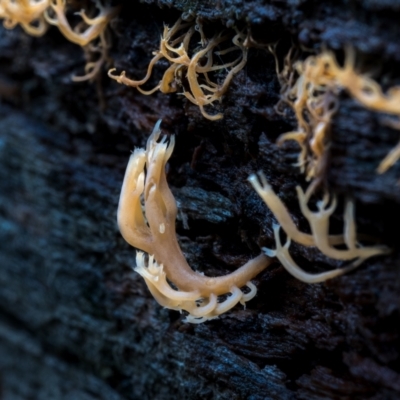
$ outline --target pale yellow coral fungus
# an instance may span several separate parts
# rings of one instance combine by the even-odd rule
[[[115,67],[109,71],[109,77],[120,83],[137,88],[140,92],[147,95],[159,90],[163,93],[171,93],[181,89],[184,96],[191,102],[199,107],[203,116],[210,120],[217,120],[223,117],[222,113],[211,114],[205,110],[204,106],[211,105],[217,101],[221,101],[222,97],[226,92],[233,77],[237,73],[245,66],[247,59],[247,49],[244,45],[245,35],[239,31],[232,37],[226,33],[221,33],[208,40],[205,36],[201,25],[198,21],[196,26],[189,22],[184,22],[180,19],[170,28],[166,25],[161,38],[159,50],[153,53],[154,57],[149,64],[146,76],[140,80],[132,80],[126,77],[125,70],[118,75],[114,75]],[[150,79],[154,65],[164,57],[170,64],[158,85],[152,89],[147,91],[140,87]],[[220,57],[237,50],[241,54],[233,60],[219,65],[214,63],[215,56]],[[214,71],[227,71],[222,83],[218,84],[212,81],[208,75]],[[191,41],[197,30],[200,35],[201,47],[193,50],[191,55],[190,47]],[[234,46],[216,52],[217,46],[231,39]],[[189,87],[188,91],[183,81],[187,81]]]
[[[106,28],[110,21],[118,14],[120,7],[108,7],[102,6],[100,2],[96,0],[96,6],[87,11],[82,10],[74,14],[81,17],[81,22],[72,27],[67,18],[67,14],[70,10],[66,0],[0,0],[0,19],[4,19],[3,24],[7,29],[13,29],[18,23],[29,34],[33,36],[42,36],[46,31],[49,24],[57,26],[63,35],[70,41],[83,47],[87,61],[85,67],[85,76],[73,77],[74,81],[92,80],[98,73],[102,65],[109,60],[108,53],[110,42]],[[96,7],[100,11],[96,12]]]
[[[336,199],[325,195],[321,201],[317,202],[317,211],[311,211],[308,205],[315,186],[311,184],[305,193],[297,187],[299,201],[302,212],[310,224],[311,234],[299,231],[282,202],[275,194],[263,175],[252,175],[249,179],[255,189],[272,211],[280,224],[273,227],[276,244],[276,250],[263,249],[265,253],[251,260],[231,274],[219,277],[209,277],[192,270],[189,266],[178,244],[175,229],[177,206],[166,179],[165,168],[174,148],[174,136],[160,138],[159,120],[148,140],[146,149],[135,149],[128,164],[121,192],[118,213],[118,222],[121,233],[127,242],[138,249],[135,269],[144,279],[150,291],[159,304],[167,308],[187,312],[186,322],[200,323],[217,317],[239,303],[244,304],[255,296],[257,289],[250,281],[271,263],[272,257],[276,257],[288,272],[301,281],[308,283],[321,282],[341,275],[357,267],[365,260],[371,257],[387,253],[389,249],[384,246],[362,246],[357,241],[356,224],[354,218],[354,205],[352,201],[347,201],[345,206],[343,235],[331,235],[329,231],[329,220],[336,207]],[[350,264],[335,270],[314,274],[302,270],[295,262],[288,251],[292,239],[305,246],[314,246],[326,256],[336,260],[350,261]],[[286,244],[282,246],[279,234],[280,226],[288,236]],[[230,294],[225,300],[219,302],[219,296]],[[248,286],[248,292],[244,293],[240,288]]]
[[[106,7],[96,0],[96,6],[99,12],[95,14],[95,8],[90,10],[90,17],[87,11],[82,10],[74,14],[81,16],[82,21],[72,28],[67,18],[67,7],[66,0],[53,0],[49,3],[51,12],[47,9],[44,15],[46,20],[49,24],[57,26],[63,35],[70,41],[83,47],[88,60],[85,67],[85,76],[75,77],[72,80],[80,81],[93,79],[98,73],[102,65],[109,60],[108,53],[110,43],[106,29],[110,21],[118,14],[120,7]],[[100,54],[95,61],[91,60],[93,54]]]
[[[305,60],[292,63],[290,52],[285,62],[286,68],[279,72],[282,88],[281,96],[283,101],[287,102],[294,110],[298,125],[297,130],[283,135],[278,139],[278,143],[288,140],[296,140],[302,149],[299,157],[299,164],[308,179],[320,178],[324,171],[326,164],[326,151],[329,144],[329,131],[332,118],[338,107],[338,94],[340,90],[345,90],[362,105],[371,110],[393,115],[400,119],[400,87],[394,87],[384,93],[378,83],[370,77],[357,72],[355,65],[355,50],[347,47],[345,54],[345,61],[343,66],[339,65],[333,53],[329,51],[324,51],[318,55],[310,56]],[[382,161],[376,170],[380,173],[387,171],[400,157],[400,142]],[[296,73],[298,78],[294,79]]]
[[[135,270],[144,278],[149,289],[159,304],[167,308],[188,311],[187,322],[198,323],[215,318],[232,308],[238,303],[244,304],[256,295],[256,287],[249,281],[270,264],[270,259],[262,254],[251,260],[231,274],[219,277],[208,277],[191,269],[186,260],[178,244],[175,229],[175,222],[177,214],[177,204],[166,180],[165,167],[174,147],[174,136],[169,137],[169,144],[165,136],[159,141],[161,133],[159,120],[148,140],[146,149],[135,149],[128,164],[121,193],[118,211],[118,222],[121,233],[125,240],[133,246],[141,250],[137,254]],[[224,301],[219,302],[218,296],[230,294]],[[247,286],[249,293],[244,293],[241,288]],[[141,198],[144,202],[144,210],[142,209]],[[147,258],[143,252],[149,253]]]
[[[327,154],[326,149],[329,142],[329,135],[331,120],[338,107],[338,101],[337,96],[338,88],[334,85],[327,85],[320,82],[318,75],[310,72],[310,56],[306,61],[293,63],[293,55],[290,51],[285,59],[284,67],[282,71],[277,71],[281,84],[281,100],[291,106],[295,113],[298,125],[296,131],[288,132],[280,136],[277,143],[280,144],[286,140],[296,140],[300,146],[301,150],[299,157],[298,164],[302,172],[306,173],[306,179],[320,178],[323,174],[325,170],[327,159]]]
[[[74,14],[81,16],[83,23],[72,28],[66,16],[67,9],[66,0],[51,0],[50,7],[54,14],[52,17],[47,11],[45,14],[46,19],[50,24],[55,25],[68,40],[83,47],[87,45],[98,37],[104,32],[106,27],[110,20],[116,16],[119,10],[118,7],[111,8],[102,6],[98,0],[96,3],[99,13],[93,17],[88,16],[85,10],[82,10]]]
[[[327,193],[317,204],[318,211],[311,211],[308,205],[315,186],[311,184],[305,194],[300,187],[296,188],[300,206],[302,213],[310,224],[311,234],[307,234],[298,230],[290,216],[288,211],[266,180],[264,175],[260,173],[259,178],[255,175],[249,176],[249,181],[260,196],[273,213],[279,224],[273,226],[276,245],[276,250],[264,249],[267,255],[271,257],[277,257],[287,271],[300,280],[309,283],[321,282],[343,274],[359,266],[362,262],[371,257],[388,253],[389,249],[385,246],[361,246],[357,241],[356,224],[354,218],[354,203],[350,200],[346,201],[344,216],[344,235],[330,235],[329,230],[329,220],[336,207],[336,200],[334,196],[331,201]],[[336,260],[353,261],[346,267],[317,274],[306,273],[295,263],[288,251],[292,240],[305,246],[315,246],[326,256]],[[286,244],[282,246],[279,235],[280,226],[288,237]],[[347,249],[339,249],[334,246],[344,244]]]
[[[18,24],[29,34],[33,36],[42,36],[46,31],[48,26],[44,18],[44,13],[49,5],[51,0],[0,0],[0,19],[4,19],[3,24],[5,28],[12,29]]]

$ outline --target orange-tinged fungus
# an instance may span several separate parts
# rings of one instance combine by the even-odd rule
[[[298,230],[290,216],[288,211],[271,187],[263,174],[259,172],[259,177],[251,174],[249,181],[260,196],[273,213],[278,222],[273,228],[276,245],[276,249],[274,250],[264,248],[265,253],[270,257],[277,257],[287,271],[299,280],[308,283],[321,282],[336,277],[352,270],[357,267],[368,258],[379,255],[387,254],[390,250],[385,246],[362,246],[358,244],[357,239],[356,225],[354,217],[354,203],[350,200],[346,201],[344,216],[344,235],[330,235],[329,230],[329,220],[336,207],[336,200],[334,196],[331,201],[328,194],[324,195],[323,199],[317,202],[318,211],[313,212],[309,209],[308,204],[316,186],[311,184],[305,193],[300,187],[296,188],[301,210],[310,225],[311,234],[307,234]],[[304,246],[314,246],[328,257],[336,260],[351,261],[349,265],[338,269],[317,274],[306,273],[294,261],[289,253],[289,247],[292,240]],[[279,230],[281,226],[288,238],[286,244],[282,246],[279,235]],[[344,244],[347,249],[339,249],[333,246]]]
[[[107,27],[110,21],[117,16],[121,7],[106,7],[101,4],[100,1],[96,1],[96,6],[88,12],[84,10],[79,11],[74,15],[79,15],[83,20],[72,28],[67,18],[67,12],[68,12],[66,0],[51,0],[49,6],[44,15],[46,20],[49,24],[57,26],[61,33],[70,41],[82,47],[84,50],[87,61],[85,68],[85,76],[73,76],[73,81],[80,81],[91,80],[95,78],[104,64],[110,61],[108,54],[110,44],[110,40],[107,31]],[[100,11],[96,14],[96,8]]]
[[[281,85],[281,101],[286,102],[294,110],[298,125],[296,131],[283,134],[278,140],[279,144],[287,140],[296,140],[301,148],[298,164],[308,180],[321,178],[325,171],[331,121],[339,106],[338,95],[340,91],[344,90],[364,107],[372,111],[393,115],[400,120],[400,87],[392,87],[385,94],[378,83],[367,75],[357,72],[355,64],[355,52],[353,48],[347,47],[345,53],[345,59],[343,67],[339,65],[332,51],[326,51],[314,56],[310,56],[304,61],[293,62],[292,51],[287,55],[282,72],[277,71]],[[377,169],[377,173],[385,173],[400,157],[400,143],[382,160]],[[391,125],[396,129],[400,128],[400,123],[395,123]],[[270,49],[275,55],[273,47]],[[293,78],[297,75],[297,79]]]
[[[196,32],[196,27],[191,23],[184,22],[180,19],[170,28],[166,25],[161,38],[159,50],[154,52],[154,56],[150,62],[145,77],[140,80],[133,80],[126,77],[126,72],[122,71],[118,76],[114,74],[115,68],[109,70],[108,76],[122,84],[136,88],[143,94],[151,94],[158,90],[164,93],[170,93],[177,92],[179,88],[183,90],[182,94],[191,102],[199,107],[203,116],[210,120],[217,120],[223,117],[223,113],[211,114],[205,110],[206,106],[211,105],[217,101],[221,101],[222,97],[226,92],[232,79],[245,65],[247,61],[247,49],[244,45],[245,35],[237,30],[232,39],[233,46],[219,51],[215,51],[219,45],[229,40],[231,36],[225,33],[221,33],[208,40],[205,36],[201,24],[196,25],[200,36],[200,41],[202,48],[194,50],[192,55],[189,49],[192,37]],[[147,82],[151,76],[154,65],[161,59],[167,59],[171,64],[164,73],[162,80],[152,90],[144,90],[140,87]],[[238,50],[241,54],[233,60],[222,64],[214,64],[214,55],[222,56]],[[227,71],[226,76],[221,84],[212,82],[208,74],[214,71]],[[188,91],[182,82],[184,78],[187,82]],[[179,35],[176,34],[188,28],[187,32]]]
[[[238,303],[244,304],[256,295],[256,288],[250,281],[271,263],[270,258],[262,254],[251,260],[231,274],[219,277],[207,277],[191,269],[184,256],[178,243],[175,230],[175,222],[177,214],[177,204],[166,180],[165,167],[174,147],[174,136],[169,137],[169,144],[165,136],[159,141],[161,133],[159,120],[148,140],[146,149],[136,149],[129,160],[121,192],[118,213],[118,223],[122,235],[127,242],[138,249],[135,270],[144,278],[149,289],[159,304],[167,308],[188,311],[187,322],[198,323],[215,318],[232,308]],[[230,294],[224,301],[218,302],[218,296]],[[251,290],[245,294],[241,288],[246,286]],[[144,198],[144,209],[143,211],[140,198]],[[177,289],[171,288],[170,281]],[[147,258],[143,252],[149,253]]]
[[[36,36],[42,36],[47,31],[48,25],[45,20],[44,15],[45,10],[49,7],[51,0],[0,0],[0,19],[4,19],[3,24],[6,29],[12,29],[19,24],[29,35]]]

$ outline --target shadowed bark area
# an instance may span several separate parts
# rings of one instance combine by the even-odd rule
[[[18,28],[10,31],[0,29],[0,398],[7,399],[106,399],[396,399],[400,397],[400,265],[399,244],[400,162],[380,176],[375,171],[381,160],[399,140],[399,132],[383,124],[385,115],[368,111],[342,92],[338,113],[333,117],[327,179],[330,189],[338,194],[341,204],[331,223],[336,234],[342,227],[342,201],[346,195],[355,197],[358,231],[375,237],[394,250],[390,255],[369,260],[352,273],[318,285],[299,283],[276,262],[254,280],[259,292],[244,310],[241,305],[215,320],[199,325],[184,324],[180,313],[161,308],[150,295],[141,277],[133,271],[135,252],[120,236],[115,216],[124,172],[131,150],[144,145],[155,122],[162,117],[163,132],[176,135],[177,144],[168,168],[168,179],[179,204],[178,233],[180,244],[192,268],[211,276],[229,273],[259,253],[261,245],[274,248],[273,216],[246,180],[250,174],[262,169],[302,230],[307,231],[307,222],[300,212],[294,186],[307,184],[296,166],[298,147],[289,141],[280,148],[274,143],[280,134],[296,129],[296,118],[287,106],[280,115],[275,111],[280,88],[272,55],[262,48],[250,48],[247,66],[235,76],[226,95],[214,111],[224,112],[224,119],[215,122],[204,119],[198,108],[177,94],[145,96],[110,80],[105,73],[94,83],[72,83],[71,76],[84,70],[82,49],[68,42],[53,28],[42,38],[29,37]],[[324,45],[335,50],[342,60],[344,44],[353,44],[362,63],[386,89],[399,83],[400,31],[400,8],[396,1],[236,1],[125,1],[120,17],[112,23],[113,46],[111,52],[117,71],[126,70],[129,77],[140,79],[158,45],[163,23],[172,25],[181,14],[200,18],[210,36],[227,26],[248,27],[255,42],[264,44],[278,41],[280,61],[291,46],[319,51]],[[321,272],[341,265],[314,250],[293,244],[290,251],[300,266],[311,272]],[[168,64],[159,63],[149,86],[158,82]]]

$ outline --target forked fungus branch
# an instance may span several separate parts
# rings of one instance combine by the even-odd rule
[[[34,36],[42,36],[47,30],[48,26],[44,18],[44,12],[50,4],[50,0],[0,0],[0,19],[4,19],[3,24],[6,29],[12,29],[19,24],[27,34]]]
[[[321,178],[326,168],[327,149],[330,141],[329,137],[331,120],[339,106],[338,94],[342,89],[367,109],[395,116],[397,118],[396,123],[391,123],[392,127],[399,129],[400,125],[400,87],[392,87],[385,94],[378,83],[367,75],[360,74],[356,69],[354,49],[349,47],[345,52],[345,59],[343,67],[339,65],[334,54],[329,51],[324,51],[318,55],[310,56],[304,61],[292,62],[293,55],[290,51],[286,58],[282,71],[277,70],[281,85],[281,100],[287,103],[294,110],[298,125],[296,131],[285,133],[278,139],[278,143],[288,140],[296,140],[301,148],[298,164],[308,180]],[[377,169],[377,173],[385,173],[400,157],[400,143],[382,160]],[[274,47],[269,49],[274,53]]]
[[[119,13],[120,7],[106,7],[102,5],[100,1],[96,1],[96,6],[89,10],[89,15],[84,9],[74,14],[81,16],[82,21],[72,28],[67,18],[67,7],[66,0],[53,0],[49,3],[51,12],[47,9],[44,15],[46,20],[49,24],[57,26],[63,35],[70,41],[82,47],[84,50],[87,61],[85,68],[85,76],[73,77],[73,81],[81,81],[90,80],[96,77],[104,63],[110,61],[108,54],[110,44],[110,40],[107,33],[107,27],[110,21]],[[96,13],[96,7],[100,12]]]
[[[110,61],[108,54],[111,42],[107,31],[107,27],[110,21],[118,14],[120,7],[104,7],[99,0],[94,3],[97,5],[92,7],[88,10],[81,10],[74,14],[80,16],[82,20],[81,22],[72,27],[66,15],[71,12],[71,5],[65,0],[0,0],[0,20],[3,19],[3,25],[8,29],[13,29],[18,23],[29,34],[33,36],[42,36],[47,30],[49,24],[57,26],[62,34],[70,41],[81,46],[84,50],[87,61],[85,67],[85,76],[73,77],[73,81],[82,81],[94,79],[98,74],[103,64]],[[95,12],[97,8],[100,12]]]
[[[159,120],[148,140],[146,149],[135,149],[129,161],[122,187],[118,211],[118,223],[122,235],[127,242],[138,249],[135,270],[144,278],[149,289],[160,305],[170,309],[188,311],[187,322],[198,323],[215,318],[232,308],[238,303],[244,304],[256,295],[256,287],[249,281],[270,264],[270,258],[262,254],[251,260],[231,274],[219,277],[207,277],[191,269],[186,260],[178,244],[175,229],[175,222],[177,214],[177,204],[166,180],[165,167],[174,147],[174,137],[170,136],[168,144],[166,135],[159,141],[161,133]],[[218,296],[230,294],[224,301],[218,302]],[[245,293],[240,289],[245,286],[250,290]],[[144,202],[144,211],[141,204],[142,197]],[[168,282],[172,283],[177,289],[172,288]],[[149,253],[148,258],[143,252]]]
[[[365,247],[358,245],[353,202],[347,200],[344,215],[344,235],[329,235],[329,220],[336,207],[336,199],[326,195],[317,204],[318,211],[312,212],[308,206],[314,186],[310,185],[305,194],[298,186],[297,190],[301,211],[310,224],[311,234],[300,232],[293,222],[286,208],[267,182],[263,174],[250,176],[249,180],[254,188],[274,214],[279,224],[274,226],[276,250],[263,249],[266,255],[261,255],[251,260],[231,274],[220,277],[207,277],[191,269],[182,253],[177,240],[175,229],[177,206],[166,179],[165,166],[172,153],[174,146],[174,137],[170,136],[168,144],[166,135],[160,139],[161,133],[159,120],[148,140],[146,149],[135,149],[128,164],[121,192],[118,213],[118,222],[121,233],[127,242],[138,249],[135,269],[145,280],[150,291],[159,304],[167,308],[188,311],[187,322],[200,323],[216,317],[232,308],[239,302],[244,304],[256,295],[256,288],[250,281],[271,263],[271,257],[277,257],[288,272],[301,281],[309,283],[321,282],[338,276],[355,268],[368,258],[387,253],[389,249],[384,246]],[[307,273],[298,266],[289,254],[289,248],[291,239],[305,246],[315,246],[326,256],[336,260],[350,261],[350,264],[342,268],[317,274]],[[282,246],[279,235],[280,226],[288,236],[286,244]],[[218,302],[218,296],[230,294],[223,302]],[[240,288],[246,286],[251,290],[245,294]],[[336,245],[345,245],[347,249],[337,249]]]
[[[341,275],[359,266],[362,262],[371,257],[388,253],[389,249],[385,246],[361,246],[357,241],[357,233],[354,212],[354,204],[352,200],[346,200],[344,215],[344,235],[329,235],[329,220],[336,208],[336,197],[330,199],[328,193],[324,195],[323,199],[317,202],[317,211],[311,211],[308,205],[315,186],[311,184],[305,194],[299,186],[296,188],[300,206],[302,213],[310,224],[311,234],[307,234],[298,230],[284,205],[275,193],[263,174],[259,172],[259,177],[252,174],[249,178],[250,183],[273,213],[278,222],[273,228],[276,245],[276,250],[264,249],[265,253],[270,257],[277,257],[287,271],[300,280],[307,283],[321,282]],[[353,261],[345,267],[322,273],[316,274],[307,273],[298,266],[289,254],[289,247],[292,240],[304,246],[313,246],[317,248],[326,256],[336,260]],[[282,246],[279,234],[281,226],[288,238],[286,244]],[[347,249],[339,249],[334,246],[344,244]]]
[[[109,70],[108,75],[119,83],[136,88],[142,93],[148,95],[158,90],[164,93],[173,93],[181,89],[184,96],[191,102],[199,107],[203,116],[210,120],[217,120],[223,117],[222,113],[210,114],[205,110],[205,106],[211,105],[217,101],[221,101],[222,97],[226,92],[233,77],[237,73],[244,67],[247,61],[247,49],[243,43],[246,37],[243,33],[236,30],[236,35],[231,39],[230,35],[223,32],[216,35],[208,41],[199,22],[196,27],[193,23],[183,22],[180,18],[171,28],[165,26],[158,51],[153,52],[154,56],[150,62],[145,77],[140,80],[133,80],[126,77],[126,72],[122,71],[119,75],[114,75],[115,68]],[[144,90],[140,87],[150,79],[154,65],[164,57],[170,64],[159,83],[152,90]],[[238,56],[231,61],[217,65],[214,61],[215,56],[220,57],[233,52],[239,52]],[[226,76],[221,84],[212,81],[208,74],[215,71],[226,71]],[[197,48],[191,52],[190,47],[192,38],[196,32],[196,28],[200,35],[201,49]],[[234,46],[216,52],[217,46],[229,40],[230,38]],[[190,90],[187,90],[183,83],[186,79]]]

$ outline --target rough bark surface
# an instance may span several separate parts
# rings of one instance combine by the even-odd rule
[[[259,293],[244,310],[240,306],[218,319],[197,326],[183,323],[183,315],[157,306],[139,275],[133,272],[135,252],[120,236],[115,220],[118,198],[126,163],[133,146],[142,146],[157,119],[162,118],[164,132],[176,134],[177,144],[167,175],[190,229],[178,220],[179,241],[192,267],[211,276],[230,272],[258,253],[261,246],[274,247],[272,228],[273,216],[246,181],[249,174],[262,169],[301,227],[307,229],[295,196],[295,185],[307,186],[297,168],[292,166],[298,150],[294,143],[276,147],[275,138],[297,126],[289,108],[282,116],[273,109],[280,96],[273,57],[263,49],[250,49],[248,65],[234,79],[219,108],[225,119],[215,122],[205,120],[196,107],[176,95],[143,95],[103,77],[95,84],[71,82],[71,75],[82,71],[84,61],[80,48],[68,42],[53,28],[42,38],[30,38],[18,28],[10,31],[0,27],[0,399],[28,399],[106,399],[400,399],[400,261],[399,248],[400,162],[383,175],[376,174],[376,166],[399,139],[398,132],[381,124],[382,115],[368,111],[343,94],[333,125],[327,180],[331,191],[356,198],[358,231],[376,236],[394,249],[389,256],[371,259],[355,272],[322,284],[306,285],[293,278],[277,263],[255,278]],[[386,88],[399,83],[400,43],[400,3],[394,0],[314,1],[309,0],[269,1],[160,0],[146,2],[126,1],[120,16],[114,23],[112,55],[116,67],[139,79],[158,44],[163,23],[173,24],[180,14],[198,16],[212,33],[234,24],[249,28],[255,41],[266,44],[280,39],[282,55],[293,44],[317,50],[324,45],[342,54],[343,45],[352,44]],[[308,271],[323,271],[338,265],[314,250],[293,245],[295,259]],[[335,222],[340,229],[340,211]],[[162,66],[154,71],[161,77]]]

